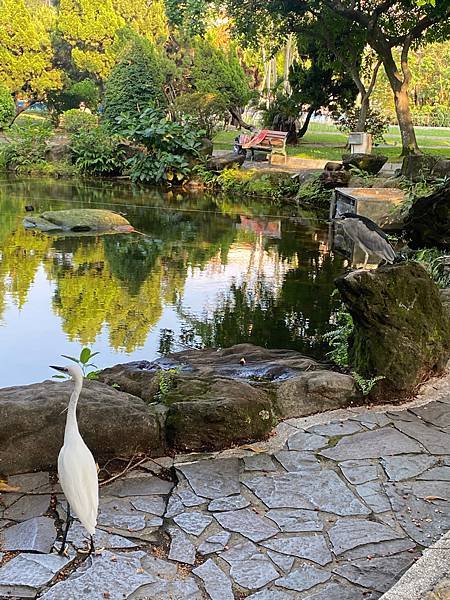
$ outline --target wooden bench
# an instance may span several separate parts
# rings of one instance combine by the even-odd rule
[[[243,135],[240,136],[239,141],[243,149],[252,151],[251,152],[252,161],[254,158],[254,151],[256,150],[274,153],[280,152],[286,159],[286,143],[288,132],[271,130],[263,130],[263,131],[254,135],[256,144],[252,144],[252,139],[249,139],[249,136]],[[263,132],[264,132],[264,136],[262,139],[258,139]]]

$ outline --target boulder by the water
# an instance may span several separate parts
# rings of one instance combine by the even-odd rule
[[[401,169],[401,175],[413,181],[419,181],[431,178],[433,169],[438,161],[438,157],[426,154],[420,155],[413,154],[404,157]]]
[[[39,215],[33,215],[25,217],[23,221],[25,228],[35,228],[45,232],[60,231],[83,232],[112,231],[125,233],[134,231],[132,225],[122,216],[112,211],[100,209],[66,209],[68,210],[47,211]]]
[[[0,389],[0,473],[14,473],[42,469],[56,465],[58,454],[63,442],[67,406],[73,387],[72,381],[58,382],[48,380],[41,383]],[[85,380],[79,402],[78,417],[80,432],[96,458],[100,461],[119,456],[131,456],[137,452],[151,452],[159,456],[165,450],[164,430],[162,426],[164,407],[148,405],[140,399],[99,382]]]
[[[207,169],[215,172],[219,172],[225,169],[236,167],[240,167],[245,161],[245,155],[235,153],[231,152],[221,156],[214,156],[207,161],[206,166]]]
[[[352,369],[367,379],[382,375],[373,393],[374,399],[388,401],[410,395],[415,391],[417,385],[431,376],[442,372],[450,355],[450,320],[441,302],[438,289],[423,267],[414,262],[384,266],[372,271],[357,270],[336,280],[336,284],[354,322],[354,330],[350,343],[349,356]]]
[[[350,154],[343,155],[342,160],[345,169],[349,170],[351,167],[355,167],[372,175],[376,175],[381,169],[387,161],[387,157],[382,155],[358,153]]]
[[[337,187],[347,187],[351,177],[351,173],[349,171],[341,170],[329,170],[325,169],[320,175],[318,179],[321,183],[325,189],[333,189]]]
[[[427,196],[416,199],[409,212],[406,222],[406,230],[411,242],[411,246],[415,248],[426,247],[437,247],[445,249],[450,249],[450,183],[446,183],[448,184]]]

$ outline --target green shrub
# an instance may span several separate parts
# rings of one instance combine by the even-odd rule
[[[175,111],[181,117],[185,115],[189,116],[194,123],[201,129],[205,130],[207,137],[211,138],[218,124],[222,119],[227,110],[227,103],[219,94],[196,92],[181,95],[176,100],[174,106]]]
[[[139,115],[133,114],[117,118],[117,124],[120,134],[143,148],[132,157],[127,160],[126,164],[130,171],[131,178],[134,182],[163,183],[179,183],[191,172],[196,161],[200,159],[198,151],[201,146],[201,141],[204,135],[204,131],[198,129],[189,122],[181,123],[170,121],[161,110],[148,108]]]
[[[95,111],[98,105],[100,94],[98,86],[90,79],[86,79],[74,83],[70,82],[63,90],[57,91],[49,92],[48,97],[48,104],[59,114],[68,110],[78,108],[80,103],[84,102],[86,106]]]
[[[364,130],[368,133],[372,134],[374,141],[384,141],[384,135],[388,132],[389,126],[389,121],[381,111],[374,107],[370,107],[368,113]],[[346,111],[344,115],[340,116],[336,124],[338,129],[344,133],[355,131],[357,124],[360,110],[359,107],[354,106]]]
[[[13,98],[9,90],[4,86],[0,84],[0,130],[10,123],[14,117],[16,112],[15,105]]]
[[[331,196],[331,191],[325,188],[319,179],[312,179],[302,184],[299,188],[296,195],[296,201],[303,206],[310,206],[316,208],[324,208],[328,210]]]
[[[2,164],[6,169],[23,173],[30,173],[37,169],[39,170],[46,161],[47,141],[51,134],[52,130],[48,123],[38,123],[32,122],[29,124],[11,129],[10,142],[2,146],[0,151]]]
[[[140,113],[147,107],[165,105],[166,101],[163,89],[165,84],[167,68],[167,61],[162,58],[150,42],[134,34],[128,43],[119,61],[113,69],[105,85],[104,106],[104,119],[112,126],[116,126],[116,118],[123,114]]]
[[[248,169],[244,170],[234,168],[223,170],[217,177],[214,182],[225,191],[275,199],[294,196],[299,186],[288,174],[280,172],[271,172],[254,169]]]
[[[348,353],[348,343],[354,327],[352,318],[350,314],[343,305],[342,305],[335,315],[335,328],[323,336],[331,348],[327,355],[334,362],[338,365],[343,367],[347,367],[349,362]]]
[[[413,259],[422,264],[438,287],[442,288],[446,288],[450,287],[450,256],[444,252],[434,248],[422,249],[415,252],[412,256]]]
[[[81,130],[77,133],[72,134],[71,139],[70,146],[74,162],[79,172],[86,175],[107,176],[121,174],[125,156],[124,150],[120,148],[120,138],[115,135],[111,135],[103,126],[98,126],[94,128]]]
[[[78,109],[71,109],[64,112],[61,117],[61,127],[69,133],[75,133],[83,130],[96,128],[97,124],[97,117],[89,112],[82,111]]]

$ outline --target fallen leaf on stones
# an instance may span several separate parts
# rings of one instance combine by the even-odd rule
[[[110,559],[110,561],[115,562],[117,561],[117,557],[116,556],[112,556]]]
[[[438,496],[431,495],[429,496],[424,497],[424,500],[428,502],[431,502],[435,500],[440,500],[445,501],[448,499]]]
[[[110,598],[110,592],[103,592],[103,598],[108,599]]]
[[[261,453],[266,451],[265,449],[260,447],[246,444],[247,445],[240,446],[240,450],[241,449],[249,450],[256,453]]]
[[[16,492],[20,491],[20,487],[16,486],[9,486],[5,480],[0,480],[0,492]]]
[[[141,574],[145,573],[144,569],[142,568],[137,568],[136,571],[137,574]]]

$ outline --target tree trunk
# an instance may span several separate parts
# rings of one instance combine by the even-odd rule
[[[255,129],[255,127],[243,121],[240,113],[238,108],[233,107],[229,108],[233,121],[237,123],[240,127],[251,131]]]
[[[366,93],[361,99],[361,105],[357,123],[355,131],[360,132],[364,132],[368,113],[369,109],[369,97]]]
[[[316,107],[312,106],[310,106],[307,113],[305,120],[302,125],[297,134],[297,136],[300,140],[306,134],[310,121],[310,120],[312,116],[316,110]]]

